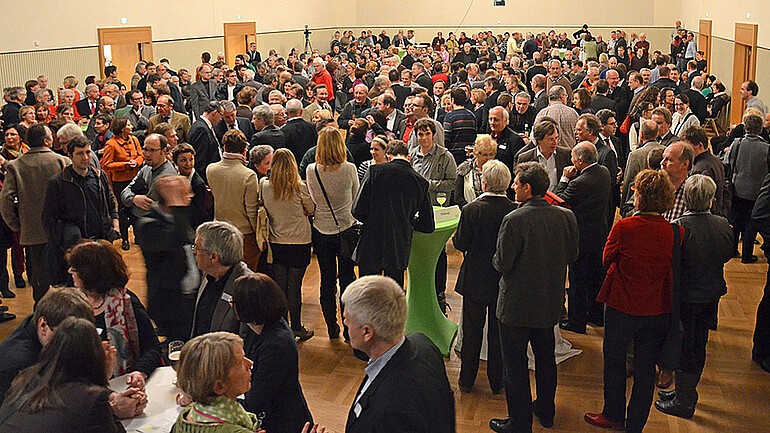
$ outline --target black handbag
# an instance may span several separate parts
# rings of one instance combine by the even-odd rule
[[[340,249],[339,254],[344,257],[352,260],[356,248],[360,237],[360,233],[362,224],[358,221],[344,231],[340,230],[340,227],[324,186],[322,182],[316,165],[314,168],[315,174],[326,202],[336,226],[337,226],[340,239]]]

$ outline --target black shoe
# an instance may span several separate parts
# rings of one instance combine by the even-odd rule
[[[741,263],[745,264],[749,264],[754,263],[758,261],[758,256],[754,255],[751,255],[753,256],[747,258],[745,257],[741,259]]]
[[[304,327],[299,327],[301,328],[294,330],[296,329],[292,329],[294,336],[298,338],[300,342],[305,341],[313,337],[314,335],[314,331],[305,329]]]
[[[327,332],[330,339],[338,339],[339,337],[340,332],[340,328],[338,324],[334,323],[332,327],[331,327],[327,325]]]
[[[769,373],[770,373],[770,363],[767,357],[760,357],[756,355],[752,355],[752,360],[759,365],[761,369]]]
[[[694,415],[695,409],[695,404],[684,404],[679,398],[675,398],[667,401],[656,401],[655,404],[656,409],[664,413],[675,416],[688,419]]]
[[[497,395],[501,394],[504,390],[504,387],[501,387],[497,388],[491,388],[493,395]]]
[[[537,404],[537,400],[535,400],[532,404],[532,409],[533,413],[538,419],[542,427],[549,428],[553,426],[553,417],[546,417],[538,412]]]
[[[16,297],[15,293],[10,290],[10,289],[6,287],[1,289],[0,290],[0,294],[2,294],[2,297],[5,298],[14,298]]]
[[[672,400],[676,398],[676,390],[667,391],[663,390],[662,390],[658,392],[658,396],[661,401],[668,401]]]
[[[130,249],[130,245],[129,241],[125,240],[123,240],[121,245],[121,249],[125,251],[131,250]]]
[[[509,433],[513,432],[513,427],[512,427],[510,419],[492,419],[489,423],[489,428],[495,432],[502,433]]]
[[[604,327],[604,323],[603,320],[590,320],[589,318],[588,323],[589,324],[595,327]]]
[[[4,305],[0,305],[0,313],[2,313],[8,311],[9,308],[8,307]]]
[[[461,383],[458,383],[459,388],[462,392],[467,393],[471,393],[473,389],[473,385],[468,386]]]
[[[1,316],[0,314],[0,323],[12,320],[16,318],[16,315],[11,313],[4,312]]]
[[[16,275],[14,276],[15,284],[16,288],[21,289],[26,287],[26,283],[23,277],[23,275]]]
[[[560,329],[567,331],[576,333],[581,334],[586,334],[585,324],[581,326],[569,321],[564,321],[566,322],[561,322],[559,325]]]

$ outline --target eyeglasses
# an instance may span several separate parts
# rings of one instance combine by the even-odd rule
[[[209,251],[201,247],[200,247],[195,244],[194,243],[191,247],[191,251],[193,254],[197,254],[199,252]]]
[[[159,152],[162,150],[159,148],[155,149],[149,148],[144,147],[143,149],[145,153],[152,153]]]

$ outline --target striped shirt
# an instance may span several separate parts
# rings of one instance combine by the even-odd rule
[[[447,113],[444,119],[444,125],[443,123],[445,142],[445,148],[453,154],[460,154],[464,155],[466,146],[473,146],[476,138],[476,118],[473,112],[465,108],[458,108]]]

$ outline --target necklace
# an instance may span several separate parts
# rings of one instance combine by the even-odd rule
[[[96,306],[93,306],[93,310],[97,310],[104,306],[106,299],[107,298],[103,297],[100,304]]]

